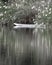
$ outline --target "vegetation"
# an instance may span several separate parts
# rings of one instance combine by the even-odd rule
[[[51,13],[52,9],[52,4],[49,2],[45,1],[31,0],[25,0],[27,1],[23,0],[0,0],[0,23],[1,21],[4,25],[6,22],[12,24],[14,22],[20,22],[21,24],[21,19],[23,21],[27,21],[26,18],[27,17],[29,17],[30,21],[33,21],[34,23],[33,19],[35,19],[39,21],[37,22],[42,22],[47,23],[48,22],[52,22],[52,11]],[[32,18],[31,14],[34,14]],[[32,20],[30,19],[33,18]],[[39,16],[36,16],[37,15]],[[30,18],[30,16],[31,16],[31,17]]]

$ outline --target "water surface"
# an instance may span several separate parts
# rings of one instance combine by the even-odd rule
[[[47,28],[48,29],[23,29],[25,28],[19,29],[21,28],[17,29],[10,29],[7,27],[8,28],[4,27],[0,27],[0,65],[52,65],[52,30]]]

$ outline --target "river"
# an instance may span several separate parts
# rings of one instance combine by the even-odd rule
[[[11,29],[7,27],[0,27],[0,65],[52,65],[52,30],[47,28],[48,29],[26,29],[22,28],[16,29]]]

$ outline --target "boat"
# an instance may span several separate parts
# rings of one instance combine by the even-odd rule
[[[45,28],[47,27],[43,24],[37,24],[39,23],[33,24],[24,24],[14,23],[14,27],[12,27],[16,29],[17,28]]]

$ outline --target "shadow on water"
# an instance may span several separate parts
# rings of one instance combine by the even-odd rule
[[[47,29],[47,30],[35,29],[31,30],[33,29],[21,29],[13,30],[12,28],[12,30],[8,28],[3,27],[5,28],[0,27],[0,65],[52,65],[52,30]]]

